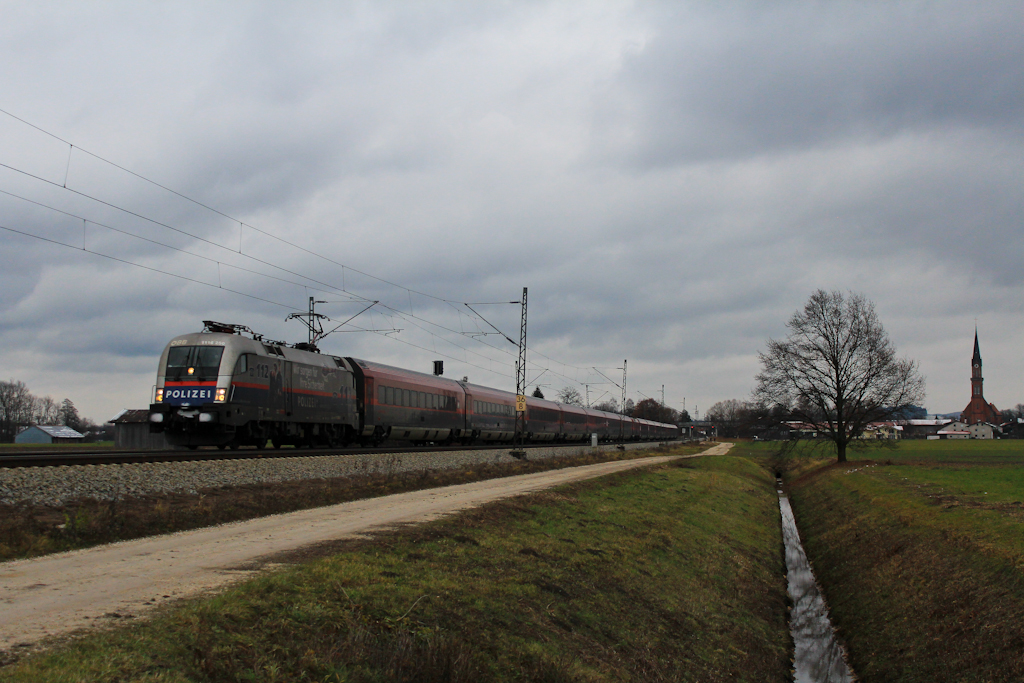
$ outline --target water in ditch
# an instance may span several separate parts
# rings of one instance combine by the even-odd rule
[[[786,555],[788,590],[793,603],[790,619],[790,628],[795,643],[794,662],[794,683],[851,683],[854,678],[845,660],[842,648],[836,639],[827,612],[827,607],[817,585],[802,545],[788,497],[783,494],[780,481],[780,505]]]

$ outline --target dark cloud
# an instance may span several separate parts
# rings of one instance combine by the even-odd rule
[[[746,6],[672,5],[670,10],[656,12],[657,26],[646,45],[626,58],[622,69],[606,91],[599,131],[609,137],[612,149],[639,166],[698,162],[711,159],[739,159],[856,141],[868,142],[910,131],[921,132],[936,128],[997,128],[1019,138],[1024,97],[1024,45],[1020,42],[1024,19],[1015,3],[916,3],[832,4],[811,6],[796,2]]]

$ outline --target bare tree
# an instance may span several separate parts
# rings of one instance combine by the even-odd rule
[[[751,409],[750,404],[734,399],[727,399],[714,404],[705,412],[705,420],[716,423],[719,436],[733,437],[738,435],[740,423],[746,420],[747,415]]]
[[[571,387],[565,387],[556,393],[556,400],[561,403],[569,405],[579,406],[583,406],[584,400],[579,391]]]
[[[33,410],[33,423],[41,425],[58,425],[61,418],[61,406],[50,396],[36,398],[34,401]]]
[[[1001,415],[1004,421],[1010,422],[1015,421],[1019,418],[1024,417],[1024,404],[1017,404],[1014,408],[1001,410]]]
[[[895,348],[877,317],[872,303],[859,294],[816,290],[802,311],[796,312],[787,324],[789,335],[782,341],[769,339],[767,351],[759,354],[762,370],[758,376],[753,398],[764,406],[787,410],[792,418],[808,424],[834,444],[839,462],[845,462],[847,446],[860,435],[869,423],[888,419],[903,406],[922,403],[924,398],[924,379],[919,375],[916,362],[895,357]]]
[[[614,398],[610,398],[602,402],[597,403],[591,406],[593,409],[606,412],[617,413],[619,412],[619,408],[618,401]]]
[[[61,404],[60,411],[61,424],[69,427],[77,431],[81,430],[83,426],[83,421],[73,403],[70,399],[65,398]]]
[[[30,424],[33,416],[34,398],[23,382],[12,380],[8,382],[0,382],[0,442],[12,442],[17,434],[20,427]]]

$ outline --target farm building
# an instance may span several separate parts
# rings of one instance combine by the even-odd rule
[[[66,443],[84,443],[84,435],[69,427],[60,425],[51,426],[29,426],[17,434],[14,441],[17,444],[43,444]]]
[[[167,442],[163,433],[151,434],[149,430],[149,411],[145,409],[126,409],[108,421],[114,425],[114,442],[115,448],[129,449],[158,450],[167,450],[172,448]]]

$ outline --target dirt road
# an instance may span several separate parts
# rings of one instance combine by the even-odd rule
[[[43,639],[120,619],[141,616],[158,604],[215,589],[254,573],[263,558],[323,542],[347,538],[404,523],[421,522],[499,499],[549,488],[557,485],[672,460],[678,456],[663,456],[605,463],[386,496],[219,526],[109,545],[73,552],[0,564],[0,651],[31,645]],[[724,453],[732,444],[717,445],[699,455]]]

